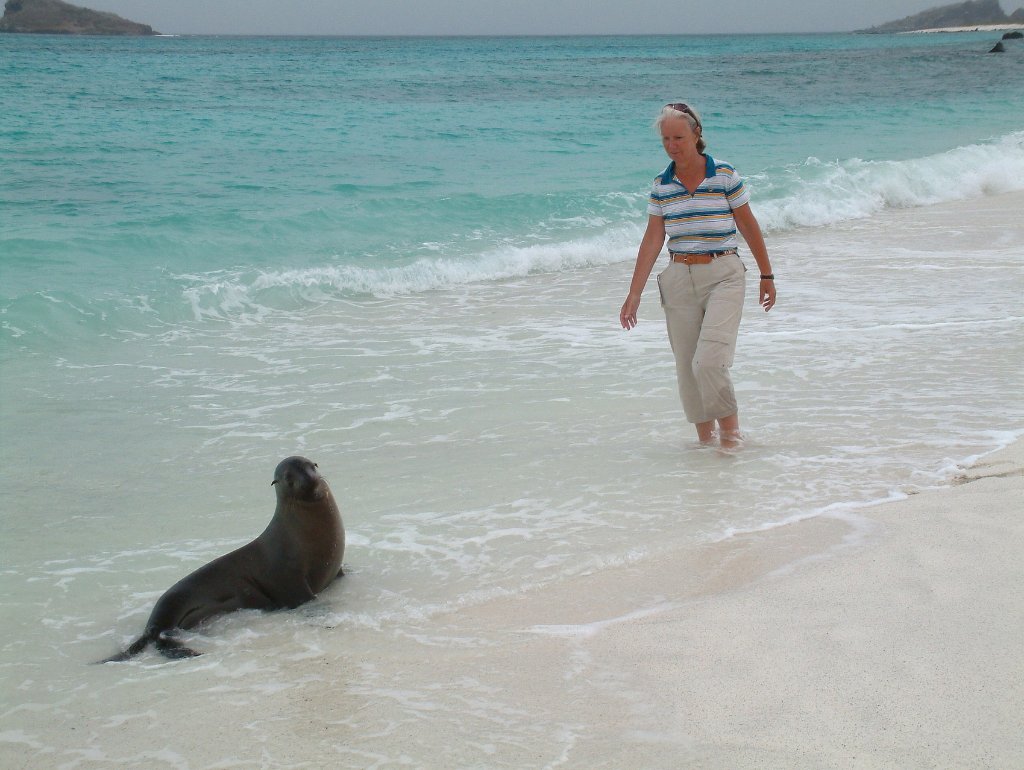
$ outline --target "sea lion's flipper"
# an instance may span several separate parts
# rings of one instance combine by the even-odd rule
[[[136,640],[125,650],[115,655],[97,662],[96,663],[124,662],[132,658],[144,650],[152,640],[148,634],[145,634]]]
[[[166,657],[172,659],[180,659],[198,656],[202,654],[187,647],[181,642],[169,636],[165,632],[158,635],[156,639],[156,648]]]
[[[155,635],[148,633],[140,637],[125,650],[113,656],[96,662],[97,664],[116,662],[123,662],[131,659],[144,650],[152,641],[158,649],[165,657],[172,659],[179,659],[199,656],[200,653],[189,648],[179,641],[171,637],[167,636],[167,632],[162,632]]]

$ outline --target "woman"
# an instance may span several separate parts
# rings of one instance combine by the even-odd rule
[[[637,325],[637,311],[643,290],[667,237],[671,262],[657,278],[670,342],[675,357],[680,395],[687,420],[695,424],[700,443],[712,443],[717,430],[722,447],[736,447],[740,439],[738,409],[729,371],[733,358],[745,291],[745,268],[737,255],[737,229],[743,237],[760,270],[759,302],[766,312],[775,304],[774,278],[761,229],[750,208],[749,196],[736,169],[705,154],[701,119],[694,109],[683,103],[666,104],[656,122],[671,163],[654,182],[648,206],[649,219],[639,250],[629,292],[620,312],[620,322],[627,331]]]

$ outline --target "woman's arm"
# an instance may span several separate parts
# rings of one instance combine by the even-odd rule
[[[756,262],[762,276],[772,275],[772,269],[766,246],[760,226],[748,203],[733,210],[733,215],[738,229],[750,250]],[[774,279],[761,279],[759,285],[759,303],[766,312],[774,306],[776,299]]]
[[[628,330],[636,326],[637,322],[636,314],[641,300],[641,295],[656,261],[661,252],[666,236],[663,216],[649,215],[647,226],[639,248],[635,267],[628,295],[620,312],[620,322],[623,328]]]

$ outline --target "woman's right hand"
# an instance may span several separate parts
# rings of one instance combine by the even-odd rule
[[[620,312],[620,323],[624,329],[629,330],[637,325],[637,311],[639,307],[642,293],[655,263],[662,249],[666,236],[664,225],[664,220],[661,216],[650,214],[648,218],[647,226],[639,249],[629,292]]]
[[[629,330],[637,325],[637,312],[640,302],[640,295],[629,294],[620,311],[620,322],[623,328]]]

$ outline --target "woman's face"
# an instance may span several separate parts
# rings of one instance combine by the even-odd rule
[[[670,158],[676,160],[686,157],[696,149],[698,136],[686,118],[665,118],[661,124],[661,134],[664,149]]]

